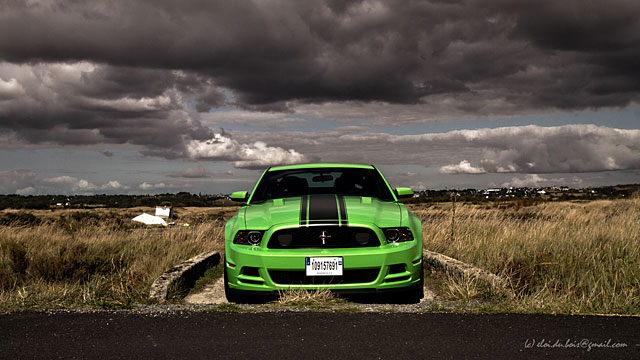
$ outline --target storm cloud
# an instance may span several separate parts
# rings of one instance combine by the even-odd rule
[[[297,162],[305,158],[300,154],[270,147],[266,144],[240,144],[223,131],[215,134],[212,128],[202,125],[198,118],[190,113],[183,102],[187,96],[194,100],[197,107],[202,106],[212,92],[218,91],[215,87],[198,81],[198,76],[186,74],[180,71],[124,69],[84,62],[28,65],[0,64],[0,78],[11,78],[1,83],[6,98],[0,109],[0,126],[21,140],[31,143],[51,143],[65,145],[82,145],[104,143],[141,145],[143,154],[176,158],[186,158],[218,160],[233,160],[237,167],[253,168],[260,165],[268,166],[273,164]],[[193,149],[196,144],[219,142],[223,138],[233,145],[223,154],[212,154],[210,148],[205,156]],[[262,159],[258,159],[260,151],[264,152]],[[112,153],[102,152],[107,156]]]
[[[183,79],[177,72],[149,70],[134,71],[84,62],[77,63],[31,64],[18,65],[0,62],[0,77],[16,84],[14,92],[7,96],[0,107],[0,127],[12,132],[19,138],[32,143],[47,142],[76,145],[102,143],[127,143],[152,147],[178,148],[183,142],[181,136],[198,139],[205,139],[212,135],[211,130],[202,126],[185,112],[181,100],[181,95],[177,89]]]
[[[519,116],[638,106],[640,95],[640,2],[634,0],[556,1],[547,0],[449,1],[353,0],[284,1],[160,0],[114,1],[14,0],[0,1],[0,139],[26,145],[94,146],[98,149],[133,146],[143,155],[177,159],[230,162],[234,167],[253,169],[284,163],[317,160],[412,164],[437,167],[444,174],[584,172],[639,169],[637,131],[578,125],[571,127],[510,127],[403,136],[368,132],[369,126],[391,126],[442,121]],[[287,127],[313,126],[315,121],[343,121],[342,129],[288,132]],[[279,132],[223,131],[224,124]],[[65,182],[81,190],[79,178]],[[88,183],[84,186],[99,189],[109,185]]]
[[[467,111],[474,111],[490,102],[505,101],[505,112],[509,106],[575,109],[608,106],[624,106],[637,99],[640,88],[640,72],[635,64],[640,55],[640,4],[634,0],[596,1],[492,1],[355,1],[343,2],[327,1],[181,1],[95,1],[76,2],[50,1],[4,2],[0,9],[0,32],[13,35],[0,38],[0,58],[13,63],[86,61],[117,66],[123,73],[143,73],[159,69],[182,70],[198,74],[200,84],[213,84],[231,91],[238,105],[247,107],[284,108],[296,105],[290,102],[377,101],[408,104],[426,102],[433,96],[467,94],[475,101]],[[224,96],[209,87],[199,95],[199,111],[224,102]],[[154,81],[145,83],[131,79],[129,86],[162,89],[178,80],[169,76],[157,76]],[[121,95],[128,89],[114,87]]]

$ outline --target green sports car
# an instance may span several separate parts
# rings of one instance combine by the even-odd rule
[[[233,302],[249,302],[261,295],[273,295],[282,290],[295,289],[329,289],[338,293],[395,292],[400,294],[395,298],[405,302],[417,302],[423,297],[422,230],[420,219],[409,211],[397,198],[413,196],[411,188],[391,188],[378,169],[371,165],[328,163],[316,163],[271,167],[263,173],[251,194],[245,191],[234,192],[231,199],[247,203],[226,224],[224,278],[226,298]]]

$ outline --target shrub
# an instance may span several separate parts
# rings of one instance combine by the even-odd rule
[[[24,246],[16,241],[0,241],[0,289],[10,289],[21,283],[25,276],[28,265],[28,261],[26,257],[27,252]]]
[[[0,225],[9,226],[29,226],[36,225],[40,224],[40,219],[28,212],[21,211],[19,212],[8,212],[3,214],[0,218]]]

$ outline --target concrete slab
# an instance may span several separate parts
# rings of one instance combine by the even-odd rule
[[[219,304],[228,303],[225,296],[224,291],[224,281],[223,277],[219,277],[216,281],[205,286],[200,292],[194,294],[190,294],[183,300],[189,304]]]
[[[217,251],[205,252],[183,262],[167,271],[155,280],[151,286],[150,293],[150,299],[162,303],[166,301],[168,296],[168,292],[171,285],[176,283],[180,284],[186,288],[190,288],[195,284],[196,280],[202,276],[207,269],[218,264],[221,258]]]

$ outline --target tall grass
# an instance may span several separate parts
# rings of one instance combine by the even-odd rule
[[[221,221],[205,221],[189,227],[149,228],[132,224],[130,218],[83,212],[62,212],[62,214],[42,216],[31,226],[18,225],[0,226],[0,309],[49,308],[84,305],[89,306],[118,307],[127,306],[133,303],[147,303],[149,286],[160,274],[178,263],[204,251],[223,250],[223,227]]]
[[[481,300],[500,311],[640,314],[640,199],[610,201],[541,203],[526,201],[478,205],[457,203],[454,217],[450,204],[411,205],[412,211],[422,218],[425,248],[442,253],[508,278],[508,288],[497,291],[477,279],[469,277],[441,276],[435,282],[441,295],[465,304]],[[164,271],[182,261],[204,251],[223,249],[223,223],[236,209],[221,210],[200,208],[179,210],[179,223],[188,222],[190,227],[149,228],[133,225],[129,219],[142,209],[133,209],[117,214],[108,210],[82,211],[37,211],[7,215],[5,210],[0,227],[0,309],[50,308],[76,306],[122,307],[135,303],[147,303],[149,286]]]
[[[640,314],[640,199],[626,200],[529,204],[524,202],[498,203],[492,206],[483,205],[457,204],[455,223],[455,235],[451,236],[451,204],[412,207],[413,211],[423,219],[424,245],[426,249],[442,253],[475,265],[507,278],[510,285],[504,291],[496,293],[486,289],[486,284],[481,284],[472,279],[460,277],[445,277],[442,289],[450,298],[462,300],[477,299],[493,300],[506,310],[575,313],[607,313]]]

